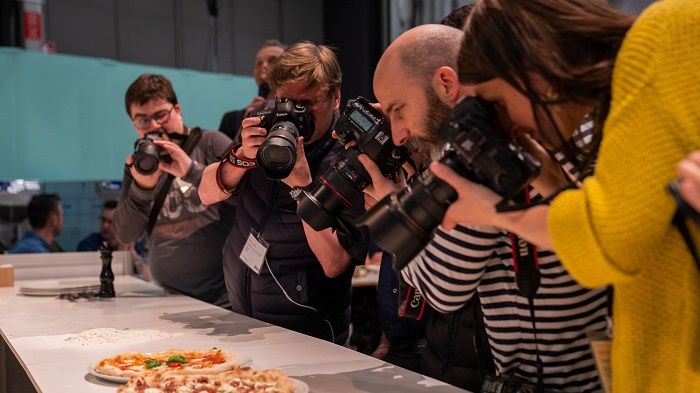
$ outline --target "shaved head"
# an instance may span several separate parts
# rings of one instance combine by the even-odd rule
[[[397,38],[387,49],[381,58],[375,71],[373,83],[374,92],[385,115],[391,122],[393,142],[398,145],[407,145],[414,153],[414,160],[418,163],[427,163],[435,152],[441,151],[445,141],[439,141],[438,128],[450,109],[447,99],[443,102],[435,90],[444,80],[446,73],[454,77],[449,79],[458,86],[456,70],[457,59],[463,32],[452,27],[441,25],[422,25],[407,31]]]
[[[416,27],[407,31],[398,37],[387,49],[377,65],[374,78],[376,83],[377,78],[384,72],[394,72],[398,69],[402,72],[403,76],[423,85],[428,84],[434,73],[438,68],[446,66],[457,70],[457,58],[463,33],[462,31],[449,26],[434,24],[429,24]]]

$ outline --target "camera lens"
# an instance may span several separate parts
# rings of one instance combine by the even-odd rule
[[[430,241],[436,228],[442,221],[448,207],[457,197],[456,191],[449,185],[427,171],[427,175],[417,181],[410,187],[398,193],[390,194],[364,214],[358,221],[356,225],[369,227],[373,241],[382,249],[394,255],[394,268],[399,271],[418,254]],[[461,165],[457,162],[453,153],[449,152],[439,161],[455,169],[460,169]]]
[[[134,166],[138,173],[145,175],[151,175],[157,170],[159,163],[159,152],[157,147],[149,140],[144,139],[137,141],[136,149],[133,155],[134,161]]]
[[[299,135],[296,126],[290,122],[281,122],[273,125],[267,137],[260,147],[258,151],[256,159],[268,178],[272,180],[280,180],[289,176],[296,162],[296,139]]]
[[[321,175],[318,186],[310,193],[305,193],[300,200],[297,209],[297,215],[315,230],[319,231],[331,227],[342,210],[352,205],[352,201],[360,199],[362,189],[369,183],[369,176],[361,165],[356,159],[358,153],[354,150],[347,150],[351,157],[343,157]]]

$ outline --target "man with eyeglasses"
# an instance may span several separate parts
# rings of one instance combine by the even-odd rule
[[[162,75],[143,74],[130,85],[125,96],[126,111],[133,123],[137,135],[140,139],[151,133],[157,133],[163,139],[153,141],[157,148],[171,156],[171,163],[161,160],[155,172],[149,175],[140,174],[133,165],[134,161],[132,154],[127,158],[121,197],[113,216],[113,226],[116,237],[121,243],[131,243],[147,235],[148,262],[153,278],[165,288],[223,307],[229,307],[222,269],[222,247],[231,224],[232,215],[230,206],[223,204],[208,206],[200,201],[197,190],[206,165],[216,162],[231,142],[230,138],[220,132],[194,129],[184,125],[182,111],[170,81]],[[155,220],[151,233],[147,234],[151,214],[158,196],[163,198],[162,207],[154,214]],[[182,150],[190,137],[197,141],[189,154]],[[194,135],[198,133],[202,136],[197,140]]]
[[[271,87],[277,98],[287,98],[306,107],[313,117],[315,128],[311,137],[297,140],[297,162],[291,174],[281,181],[269,180],[253,160],[268,131],[259,127],[260,117],[248,117],[242,121],[242,143],[232,146],[223,162],[206,167],[199,190],[202,202],[213,203],[223,200],[235,200],[237,204],[236,220],[225,246],[224,271],[233,311],[342,345],[349,336],[351,284],[354,263],[363,263],[367,253],[367,238],[354,227],[354,221],[362,212],[363,200],[359,198],[343,212],[335,228],[317,232],[301,221],[296,212],[299,191],[308,187],[337,160],[343,148],[330,136],[338,115],[342,75],[336,56],[330,48],[308,42],[301,42],[291,46],[278,57],[268,75]]]

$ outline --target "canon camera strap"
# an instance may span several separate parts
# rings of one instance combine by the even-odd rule
[[[537,251],[537,247],[513,233],[509,233],[512,247],[512,254],[516,284],[519,291],[528,300],[528,304],[532,325],[537,367],[537,383],[538,391],[542,391],[543,381],[543,364],[539,353],[535,318],[534,299],[540,284],[539,264]],[[529,191],[526,188],[517,198],[529,204],[530,200]]]
[[[174,178],[173,174],[168,174],[168,175],[157,195],[150,213],[146,234],[147,238],[149,238],[156,223],[159,216],[159,213],[163,205],[165,199],[169,191]],[[201,138],[201,130],[199,127],[195,127],[186,138],[181,147],[184,152],[189,156]]]

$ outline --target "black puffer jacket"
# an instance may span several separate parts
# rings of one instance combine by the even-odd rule
[[[435,311],[430,314],[426,330],[427,344],[421,358],[420,372],[424,374],[462,388],[473,391],[480,391],[482,375],[494,374],[494,366],[489,344],[485,333],[479,300],[475,295],[464,307],[454,313],[444,314]]]
[[[344,273],[334,279],[326,277],[320,264],[307,242],[300,218],[296,214],[296,203],[289,195],[290,188],[281,182],[268,180],[259,167],[249,171],[240,188],[240,194],[236,196],[237,213],[235,222],[224,247],[224,270],[227,287],[233,311],[267,322],[320,338],[342,344],[347,340],[350,321],[351,282],[355,263],[363,263],[367,250],[367,238],[354,228],[354,219],[362,214],[363,204],[361,192],[354,201],[357,208],[346,208],[342,214],[342,220],[348,224],[350,232],[338,231],[339,241],[355,261]],[[329,136],[307,146],[305,150],[315,184],[322,173],[336,161],[343,147]],[[259,275],[242,262],[239,256],[250,234],[251,228],[262,233],[262,238],[270,245],[266,255],[269,268],[264,264]]]

